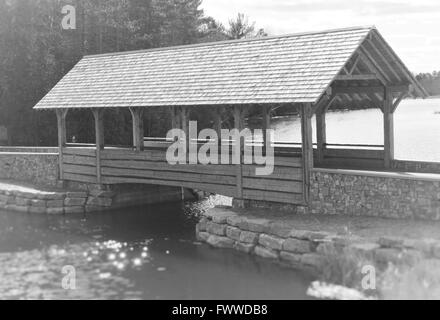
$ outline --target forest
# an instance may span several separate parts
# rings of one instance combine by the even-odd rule
[[[244,14],[232,15],[228,25],[224,26],[212,17],[206,16],[201,8],[202,0],[0,0],[0,129],[7,128],[9,145],[44,146],[56,145],[56,120],[53,112],[34,112],[32,108],[84,55],[153,48],[234,39],[266,36],[264,30],[257,28]],[[132,136],[131,117],[127,110],[109,110],[105,116],[105,138],[107,143],[119,145],[129,143]],[[94,142],[94,130],[92,116],[90,111],[75,111],[68,114],[68,140],[73,138],[80,142]],[[145,117],[146,136],[163,136],[167,127],[164,123],[169,117],[168,113],[148,110]],[[416,75],[431,95],[440,95],[440,71]],[[63,15],[62,10],[65,5],[72,5],[76,10],[76,30],[66,30],[62,28]],[[209,125],[209,115],[197,113],[193,116],[204,125]]]
[[[10,145],[47,146],[56,144],[56,120],[53,112],[34,112],[32,108],[84,55],[143,49],[251,37],[265,36],[264,30],[257,30],[244,14],[239,14],[231,18],[228,25],[224,26],[212,17],[206,16],[201,8],[201,0],[76,0],[72,1],[50,0],[0,0],[0,127],[6,127]],[[127,110],[115,110],[105,113],[106,141],[112,144],[126,144],[131,138],[131,118]],[[94,142],[94,128],[90,111],[69,112],[68,121],[68,139],[73,136],[82,142]],[[155,112],[146,112],[146,134],[154,136],[162,134],[163,127],[161,120],[169,116]],[[72,5],[76,10],[76,29],[66,30],[62,28],[63,15],[62,10],[65,5]]]

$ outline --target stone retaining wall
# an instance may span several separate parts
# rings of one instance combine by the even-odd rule
[[[0,190],[0,208],[12,211],[31,213],[50,214],[62,215],[63,214],[75,214],[111,210],[124,207],[130,207],[140,205],[176,201],[182,200],[182,192],[180,188],[153,186],[112,186],[82,185],[82,189],[79,184],[70,183],[68,190],[77,190],[75,191],[38,191],[26,192],[19,190]]]
[[[409,174],[389,173],[374,173],[339,170],[315,169],[312,174],[311,189],[311,204],[308,212],[315,214],[341,214],[365,216],[373,216],[391,218],[408,218],[419,219],[440,220],[440,180],[413,176]]]
[[[379,268],[388,266],[389,262],[398,265],[411,265],[423,259],[440,259],[440,240],[419,240],[384,237],[377,239],[371,239],[334,234],[326,232],[294,229],[279,221],[240,215],[226,208],[215,208],[205,213],[198,224],[196,230],[197,239],[216,248],[232,249],[270,259],[292,267],[308,267],[322,274],[326,268],[334,267],[329,264],[342,263],[340,258],[356,257],[356,261],[368,261]],[[360,270],[345,270],[345,272],[356,272]]]
[[[51,186],[56,186],[58,177],[58,154],[54,153],[34,153],[12,152],[0,152],[0,179],[3,179],[29,182],[40,185]]]

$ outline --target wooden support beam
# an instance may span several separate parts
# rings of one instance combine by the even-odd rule
[[[389,62],[375,45],[372,40],[367,40],[366,43],[367,44],[371,47],[375,55],[379,57],[382,62],[383,60],[383,62],[391,72],[398,82],[402,82],[402,78],[398,75],[394,68]]]
[[[221,144],[221,139],[222,121],[222,116],[224,112],[224,107],[218,107],[216,108],[215,109],[214,130],[216,131],[218,138],[218,142],[220,146]]]
[[[311,119],[312,117],[312,107],[310,103],[305,103],[300,106],[301,120],[302,144],[302,157],[303,161],[304,183],[304,200],[305,204],[309,204],[310,198],[310,190],[311,172],[313,168],[313,143],[312,136],[313,136]]]
[[[384,122],[384,165],[386,169],[391,169],[391,163],[394,158],[394,125],[393,102],[393,96],[391,91],[387,88],[385,88],[385,98],[383,106]]]
[[[374,62],[374,60],[369,55],[366,51],[361,49],[359,52],[360,60],[361,58],[362,63],[364,63],[371,72],[375,73],[376,77],[381,81],[383,85],[388,85],[390,84],[390,80],[377,66]]]
[[[340,81],[358,81],[375,80],[379,80],[376,74],[363,74],[357,75],[348,74],[344,75],[338,75],[335,80]]]
[[[394,113],[399,105],[403,99],[408,93],[409,92],[401,92],[398,96],[396,100],[393,103],[392,113]]]
[[[358,63],[360,59],[359,55],[357,55],[354,61],[352,66],[349,71],[349,74],[352,75],[353,73],[357,68]]]
[[[262,128],[263,132],[263,143],[264,147],[263,150],[266,150],[267,140],[267,133],[270,128],[271,124],[271,112],[272,108],[267,106],[263,106]]]
[[[101,184],[102,180],[101,175],[101,153],[104,148],[105,144],[104,137],[104,109],[100,109],[96,108],[97,109],[92,109],[93,117],[94,115],[95,125],[95,132],[96,154],[96,180],[98,184]]]
[[[336,85],[332,86],[332,92],[339,95],[344,94],[379,94],[383,97],[384,91],[383,86],[339,86]],[[388,87],[391,92],[396,93],[402,92],[406,92],[410,89],[408,89],[408,85],[400,85],[396,86],[390,86]]]
[[[326,135],[326,112],[325,108],[323,108],[316,113],[316,119],[317,141],[317,153],[318,163],[322,163],[324,159],[324,155],[327,142]]]
[[[236,165],[236,177],[237,199],[243,200],[243,159],[244,145],[245,141],[235,141],[235,143],[239,143],[241,147],[240,148],[239,161],[240,164]],[[234,113],[234,128],[237,129],[241,132],[244,128],[244,111],[242,106],[234,106],[233,115]]]
[[[139,152],[144,150],[144,123],[143,119],[144,113],[144,108],[138,107],[134,108],[129,108],[130,112],[132,116],[133,134],[133,145],[136,151],[140,151]]]
[[[63,180],[64,179],[63,158],[63,149],[66,145],[67,141],[66,134],[66,119],[68,111],[68,109],[57,109],[56,112],[57,119],[58,137],[59,160],[59,180]]]

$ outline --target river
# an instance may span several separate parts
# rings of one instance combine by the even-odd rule
[[[82,216],[68,216],[62,217],[0,212],[0,299],[192,299],[307,299],[306,291],[313,278],[305,271],[289,269],[255,257],[229,250],[218,250],[197,242],[194,235],[196,219],[200,213],[218,202],[215,197],[197,203],[157,205]],[[76,290],[66,290],[62,288],[63,270],[67,265],[75,268]],[[71,280],[70,273],[67,284],[72,284]]]
[[[419,100],[403,100],[395,114],[395,158],[403,160],[435,161],[440,162],[440,99],[431,99]],[[377,145],[383,144],[383,119],[382,112],[378,109],[367,109],[354,111],[330,111],[326,116],[328,143],[345,144],[370,144]],[[293,116],[275,119],[272,124],[275,134],[275,140],[280,141],[300,142],[300,126],[298,117]],[[314,141],[316,142],[315,122],[313,119]]]

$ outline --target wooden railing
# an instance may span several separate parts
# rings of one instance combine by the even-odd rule
[[[170,165],[166,159],[166,150],[152,149],[141,152],[127,149],[106,148],[100,152],[100,160],[96,156],[96,151],[92,148],[65,147],[63,151],[63,167],[64,179],[73,181],[93,183],[97,183],[99,174],[101,183],[110,184],[138,183],[182,187],[202,190],[227,196],[236,197],[249,200],[259,200],[282,203],[297,204],[304,204],[304,178],[302,157],[276,157],[274,171],[270,176],[258,176],[255,171],[259,166],[255,164],[230,165],[222,164],[217,165],[185,164]]]

